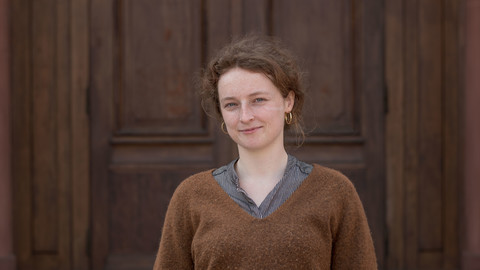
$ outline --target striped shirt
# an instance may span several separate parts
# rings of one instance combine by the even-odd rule
[[[300,185],[313,169],[312,165],[305,163],[290,155],[289,154],[286,168],[283,177],[269,193],[260,205],[259,207],[240,186],[238,176],[235,170],[235,164],[238,159],[233,161],[228,164],[217,169],[212,173],[215,179],[223,189],[239,206],[251,215],[257,218],[264,218],[271,214],[287,200]]]

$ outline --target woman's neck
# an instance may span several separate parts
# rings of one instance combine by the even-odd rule
[[[243,149],[239,149],[239,159],[237,162],[236,167],[237,173],[240,179],[248,179],[258,181],[261,179],[265,179],[265,181],[279,181],[283,175],[285,169],[288,161],[288,155],[283,147],[278,147],[269,151],[254,152]]]

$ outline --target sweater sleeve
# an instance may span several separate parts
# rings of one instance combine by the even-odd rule
[[[344,182],[340,198],[339,207],[337,215],[337,223],[333,241],[332,254],[332,269],[363,269],[368,270],[373,269],[377,269],[376,257],[373,243],[369,227],[363,207],[359,197],[352,183],[343,176]]]
[[[191,246],[193,235],[193,227],[191,221],[192,220],[189,205],[189,197],[185,189],[185,185],[182,183],[175,192],[168,207],[165,219],[159,248],[153,270],[168,269],[194,269],[193,265],[191,251]]]

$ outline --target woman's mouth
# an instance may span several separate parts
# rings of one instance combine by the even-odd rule
[[[248,128],[239,130],[241,133],[246,134],[250,134],[255,132],[262,127],[251,127],[253,128]]]

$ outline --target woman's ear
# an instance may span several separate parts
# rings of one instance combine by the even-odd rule
[[[295,99],[295,95],[294,91],[290,91],[286,97],[285,99],[285,103],[286,111],[287,113],[292,111],[294,105]]]

